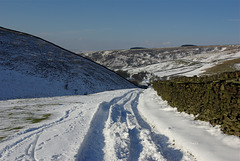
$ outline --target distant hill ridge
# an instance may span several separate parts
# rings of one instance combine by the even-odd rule
[[[134,88],[135,86],[120,76],[105,67],[95,63],[72,52],[43,39],[29,34],[0,27],[0,76],[1,74],[0,83],[0,100],[4,99],[25,98],[42,97],[61,96],[65,95],[88,94],[110,90],[129,88]]]
[[[240,45],[219,45],[203,46],[187,45],[182,47],[160,48],[142,48],[139,50],[118,50],[100,51],[88,53],[80,53],[80,56],[81,55],[88,58],[109,68],[114,70],[132,68],[139,67],[143,67],[145,66],[163,62],[177,60],[184,57],[201,54],[207,53],[209,54],[219,52],[232,52],[239,51],[240,47]]]

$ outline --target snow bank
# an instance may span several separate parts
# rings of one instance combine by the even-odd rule
[[[166,101],[163,101],[156,93],[153,89],[147,89],[141,94],[138,108],[141,114],[146,120],[148,122],[152,124],[158,132],[169,137],[169,138],[174,144],[185,152],[190,153],[195,156],[197,160],[208,161],[224,161],[228,160],[235,161],[239,161],[240,157],[240,140],[238,137],[225,135],[220,131],[219,127],[212,127],[209,123],[201,121],[195,121],[193,115],[189,115],[185,113],[179,113],[176,109],[169,106]]]

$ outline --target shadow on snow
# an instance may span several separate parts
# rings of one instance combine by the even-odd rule
[[[155,134],[157,133],[153,132],[151,126],[144,120],[143,119],[139,113],[137,109],[138,101],[136,101],[137,99],[138,100],[140,95],[139,93],[135,100],[131,103],[132,109],[140,126],[144,129],[146,129],[150,131],[151,132],[150,135],[152,140],[155,144],[157,146],[158,150],[163,156],[166,159],[170,161],[179,161],[182,159],[183,155],[181,151],[173,148],[168,146],[170,146],[169,142],[168,144],[169,138],[165,136],[160,134]]]

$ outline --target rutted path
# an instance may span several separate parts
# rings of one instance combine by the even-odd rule
[[[20,122],[14,122],[14,127],[24,126],[23,128],[9,136],[0,143],[0,161],[17,160],[57,160],[61,161],[70,160],[75,160],[79,161],[86,160],[96,161],[103,160],[109,161],[116,160],[128,161],[143,160],[161,160],[173,161],[212,160],[217,161],[234,160],[239,161],[239,152],[240,142],[239,138],[223,135],[218,131],[218,127],[212,127],[204,122],[195,121],[193,116],[178,112],[158,97],[153,89],[124,89],[126,90],[108,91],[91,95],[83,96],[72,96],[49,98],[0,101],[0,105],[2,112],[0,119],[0,131],[4,131],[4,127],[11,129],[12,123],[8,120],[13,117],[11,113],[22,114],[18,117]],[[29,111],[35,114],[51,114],[50,118],[38,123],[29,123],[21,121]]]
[[[155,132],[151,126],[142,118],[137,109],[139,99],[140,91],[135,90],[127,93],[120,97],[115,98],[109,102],[104,102],[100,104],[98,110],[95,114],[91,122],[91,124],[87,134],[85,137],[83,142],[76,157],[78,161],[89,160],[173,160],[177,161],[182,159],[183,154],[178,150],[174,149],[170,147],[168,142],[168,138]]]
[[[211,160],[217,161],[222,160],[239,160],[239,151],[240,139],[234,137],[222,135],[217,128],[209,126],[204,122],[195,121],[193,117],[186,114],[177,112],[165,102],[160,99],[152,89],[140,90],[142,89],[123,89],[125,90],[110,91],[84,96],[72,96],[48,98],[41,98],[17,100],[0,101],[0,105],[2,113],[0,120],[0,132],[8,128],[23,126],[18,132],[13,131],[9,136],[0,142],[0,161],[17,160],[57,160],[61,161],[70,160],[75,160],[80,161],[84,160],[99,161],[104,160],[108,161],[117,160],[127,161],[144,160],[176,161]],[[50,118],[37,123],[26,123],[26,116],[30,111],[34,117],[45,114],[51,114]],[[16,116],[19,113],[18,120],[12,123],[9,119]],[[20,120],[25,118],[25,122]],[[13,115],[14,111],[17,114]]]

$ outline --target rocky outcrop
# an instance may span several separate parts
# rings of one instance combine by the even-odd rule
[[[240,137],[240,71],[224,73],[217,75],[201,77],[181,77],[173,79],[174,80],[157,81],[153,83],[153,87],[162,98],[163,100],[167,100],[170,106],[177,107],[178,111],[183,112],[190,114],[193,114],[197,117],[195,118],[200,120],[209,121],[213,126],[220,125],[223,132],[231,135],[235,135]]]

